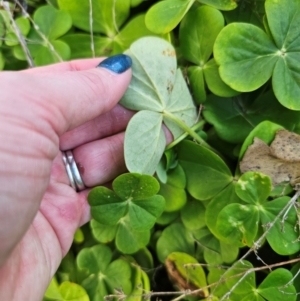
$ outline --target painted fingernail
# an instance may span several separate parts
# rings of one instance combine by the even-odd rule
[[[115,73],[120,74],[124,72],[130,68],[132,64],[132,61],[130,57],[124,54],[120,54],[116,55],[109,57],[101,62],[97,67],[100,67],[105,68],[114,72]]]

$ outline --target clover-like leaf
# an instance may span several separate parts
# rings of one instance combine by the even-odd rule
[[[44,298],[48,301],[89,301],[90,299],[87,293],[83,287],[78,284],[67,281],[62,282],[59,286],[55,278],[53,278],[45,294]]]
[[[192,230],[196,230],[204,227],[206,223],[205,222],[205,208],[203,204],[197,200],[191,197],[189,197],[187,202],[180,212],[180,215],[182,222],[187,229]]]
[[[212,91],[217,92],[217,95],[223,96],[227,95],[231,96],[240,93],[233,90],[222,81],[219,75],[218,68],[213,59],[208,61],[212,54],[213,46],[217,36],[224,26],[224,18],[220,11],[214,8],[207,6],[201,6],[196,9],[192,9],[185,17],[181,23],[179,35],[180,47],[184,58],[196,65],[188,67],[188,74],[193,92],[196,98],[197,102],[203,102],[206,98],[206,90],[205,83],[206,81]],[[207,30],[208,27],[211,30]]]
[[[299,235],[295,229],[296,224],[297,225],[297,211],[292,209],[286,212],[286,217],[284,220],[280,219],[276,221],[273,227],[269,229],[266,238],[273,250],[277,253],[281,255],[290,255],[295,253],[300,250],[300,244],[296,242],[298,241]],[[260,211],[260,217],[262,225],[264,225],[267,230],[269,225],[273,222],[276,216],[278,216],[281,211],[286,205],[290,201],[290,197],[281,197],[271,201],[265,203]]]
[[[92,4],[92,9],[93,27],[93,31],[105,34],[108,36],[114,36],[118,30],[118,29],[124,22],[129,15],[130,7],[130,0],[91,0]],[[88,0],[75,1],[71,0],[57,0],[58,4],[61,10],[66,11],[71,15],[73,21],[73,25],[90,33],[90,1]]]
[[[97,222],[104,225],[103,232],[94,228],[94,234],[97,239],[102,242],[109,241],[115,237],[117,246],[124,253],[133,253],[148,243],[150,236],[150,229],[155,224],[156,220],[163,212],[165,204],[164,197],[155,194],[159,191],[159,184],[156,179],[150,176],[130,173],[124,174],[116,178],[112,184],[114,191],[104,187],[96,187],[92,189],[88,196],[88,200],[91,206],[91,215]]]
[[[299,122],[300,115],[298,111],[291,111],[282,106],[276,99],[273,92],[271,90],[255,98],[250,94],[244,94],[230,98],[223,98],[212,95],[208,96],[203,113],[204,119],[214,126],[220,138],[232,143],[242,143],[255,126],[264,120],[268,120],[274,122],[283,126],[287,129],[292,130],[296,127]]]
[[[114,180],[113,185],[114,191],[104,187],[96,187],[92,189],[88,197],[88,200],[91,206],[91,213],[95,220],[101,223],[113,226],[118,224],[123,217],[128,216],[131,227],[138,231],[142,231],[149,230],[154,224],[157,218],[163,211],[165,203],[163,197],[155,194],[159,188],[157,180],[150,176],[135,174],[123,174]]]
[[[225,262],[229,263],[233,262],[237,258],[239,251],[238,247],[232,244],[227,244],[222,241],[218,239],[211,233],[207,227],[204,227],[193,232],[193,236],[197,243],[197,251],[203,253],[203,257],[207,263],[216,264],[220,264]]]
[[[227,205],[235,203],[237,204],[242,203],[242,201],[237,195],[235,190],[236,182],[234,182],[230,184],[224,189],[219,193],[211,200],[206,208],[205,214],[205,218],[206,224],[209,229],[217,238],[221,239],[221,236],[218,231],[217,226],[217,219],[219,214]]]
[[[194,240],[191,233],[185,229],[185,227],[180,223],[174,223],[164,229],[162,233],[157,242],[156,249],[159,260],[164,263],[168,255],[173,252],[183,252],[192,255],[195,253]]]
[[[157,3],[151,7],[148,11],[146,15],[146,20],[145,18],[146,25],[152,32],[157,33],[167,33],[174,29],[179,23],[194,2],[196,0],[165,0]]]
[[[201,200],[206,200],[215,196],[229,184],[232,180],[231,172],[223,160],[217,155],[211,151],[190,141],[184,141],[179,145],[178,154],[178,159],[186,174],[187,182],[187,191],[195,198]]]
[[[287,270],[282,268],[278,268],[270,273],[262,282],[257,289],[257,293],[259,294],[268,301],[279,301],[283,300],[288,301],[296,301],[297,297],[297,293],[295,288],[292,282],[293,276],[291,272]]]
[[[258,227],[259,215],[257,208],[253,205],[245,205],[233,203],[226,206],[219,214],[217,218],[216,228],[218,232],[221,236],[221,240],[229,244],[237,246],[242,246],[246,245],[250,247],[252,246],[255,240],[258,231]]]
[[[159,194],[165,198],[166,204],[165,208],[165,212],[171,212],[179,210],[184,206],[187,200],[187,197],[185,189],[186,183],[186,179],[185,174],[181,166],[177,165],[174,169],[171,169],[168,173],[167,182],[166,184],[162,183],[160,185],[160,189]]]
[[[34,42],[27,45],[34,60],[36,65],[43,65],[70,59],[70,47],[64,42],[57,39],[65,34],[72,26],[72,21],[71,17],[67,12],[56,9],[53,6],[47,5],[38,8],[35,12],[33,17],[36,27],[31,28],[27,38]],[[20,52],[20,46],[18,46]]]
[[[133,63],[133,78],[124,96],[120,103],[129,109],[142,111],[132,117],[125,134],[125,160],[127,167],[130,172],[137,172],[147,174],[153,174],[163,153],[165,141],[164,135],[161,129],[163,121],[172,133],[175,139],[184,132],[186,127],[193,125],[196,120],[196,109],[182,74],[176,65],[176,54],[172,45],[164,40],[156,37],[146,37],[140,39],[131,45],[130,49],[126,53],[131,56]]]
[[[235,187],[236,194],[244,201],[251,204],[263,204],[266,200],[272,190],[272,186],[271,179],[267,176],[261,173],[255,172],[247,172],[242,175],[239,179]]]
[[[293,110],[300,110],[300,104],[298,100],[298,96],[300,92],[300,86],[297,81],[300,75],[300,70],[297,66],[297,58],[299,55],[299,47],[300,39],[297,34],[298,20],[296,16],[300,15],[300,6],[298,0],[281,0],[280,3],[276,0],[266,0],[265,5],[269,29],[272,36],[271,37],[261,29],[251,24],[239,23],[234,23],[230,24],[223,29],[217,39],[214,48],[214,55],[217,62],[220,66],[220,73],[221,77],[230,87],[241,92],[252,91],[260,87],[272,76],[272,84],[274,92],[279,102],[284,106]]]
[[[83,280],[82,285],[91,297],[91,301],[103,300],[104,296],[114,293],[115,288],[121,290],[128,295],[132,290],[131,279],[131,268],[129,263],[122,259],[117,259],[112,262],[112,252],[106,245],[97,245],[90,248],[85,248],[80,251],[77,257],[77,264],[80,269],[88,272],[89,276]]]

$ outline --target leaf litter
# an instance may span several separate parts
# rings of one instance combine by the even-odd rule
[[[256,137],[254,139],[254,143],[249,146],[240,164],[240,169],[242,173],[249,171],[256,171],[261,172],[269,176],[272,180],[273,187],[283,182],[288,182],[293,186],[300,183],[300,135],[286,130],[279,130],[270,146],[260,139]]]

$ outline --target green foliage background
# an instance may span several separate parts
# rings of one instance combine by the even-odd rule
[[[299,236],[299,209],[291,187],[287,182],[273,188],[270,178],[261,173],[250,172],[240,175],[239,162],[255,136],[270,144],[277,130],[284,129],[300,133],[300,85],[299,40],[300,3],[296,0],[173,0],[154,1],[134,0],[31,0],[21,6],[18,1],[0,9],[0,70],[16,70],[74,59],[113,55],[125,51],[134,58],[134,79],[131,87],[141,87],[141,92],[153,93],[165,88],[163,77],[159,78],[151,62],[143,61],[142,51],[149,50],[149,57],[162,68],[162,73],[169,68],[179,68],[171,80],[179,96],[175,97],[148,100],[139,94],[134,95],[130,88],[121,103],[125,106],[138,111],[128,127],[125,151],[126,162],[130,172],[115,179],[112,190],[97,186],[89,196],[93,220],[76,232],[73,246],[63,261],[45,295],[45,300],[104,300],[108,294],[114,299],[139,300],[162,295],[170,286],[158,286],[164,277],[157,272],[170,264],[177,272],[177,278],[170,275],[170,281],[176,285],[170,289],[177,295],[176,290],[198,290],[196,294],[181,293],[183,298],[190,300],[262,300],[299,300],[300,278],[296,277],[299,269],[296,259],[300,249]],[[153,138],[160,136],[159,147],[147,149],[137,157],[131,155],[135,143],[145,141],[134,136],[138,123]],[[161,129],[162,121],[169,127],[175,139],[164,152],[164,139]],[[157,54],[164,45],[176,50],[176,57],[167,61]],[[153,87],[140,86],[144,79],[142,72],[149,74]],[[143,71],[135,70],[135,61],[141,61]],[[149,130],[152,124],[156,124],[156,132]],[[147,161],[153,152],[156,159]],[[151,36],[159,39],[139,39]]]

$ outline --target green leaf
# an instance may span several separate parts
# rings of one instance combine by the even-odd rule
[[[266,13],[268,21],[268,30],[272,33],[272,38],[256,26],[250,24],[232,23],[222,30],[216,41],[214,50],[215,58],[220,67],[220,74],[222,79],[234,89],[243,92],[255,90],[262,85],[273,75],[272,84],[275,94],[280,103],[286,107],[293,110],[300,110],[300,106],[298,100],[300,89],[298,82],[300,75],[300,69],[297,65],[297,59],[299,55],[299,44],[300,40],[296,32],[298,25],[298,20],[296,16],[300,15],[300,4],[295,0],[283,0],[279,2],[276,0],[266,0]]]
[[[0,70],[4,70],[3,69],[5,65],[5,58],[2,52],[0,50]]]
[[[176,70],[176,58],[175,51],[172,45],[164,40],[154,37],[147,37],[140,39],[134,43],[126,53],[131,56],[133,63],[133,78],[124,96],[121,101],[122,105],[132,110],[141,110],[130,121],[125,134],[125,161],[129,171],[150,174],[154,173],[162,156],[165,144],[165,138],[161,128],[163,116],[164,122],[172,133],[175,139],[184,132],[183,128],[193,125],[196,119],[196,110],[192,99],[184,79],[180,70]]]
[[[181,23],[180,27],[179,38],[180,46],[182,53],[183,57],[187,60],[201,67],[207,62],[210,57],[212,53],[214,43],[217,36],[224,26],[224,19],[222,13],[216,9],[206,6],[202,6],[190,11]]]
[[[160,189],[159,194],[165,198],[166,204],[165,208],[165,212],[171,212],[180,210],[185,204],[187,200],[187,196],[185,191],[186,181],[185,173],[180,165],[178,165],[173,169],[168,172],[167,182],[166,184],[162,183],[160,185]]]
[[[96,187],[92,189],[88,196],[88,200],[91,207],[91,215],[100,225],[94,223],[92,224],[94,236],[101,242],[106,242],[111,240],[116,236],[116,244],[119,250],[126,254],[134,253],[147,244],[150,238],[150,231],[157,219],[163,212],[165,204],[164,197],[155,194],[159,191],[159,185],[156,179],[151,176],[127,173],[118,177],[113,181],[112,186],[115,192],[105,187]],[[103,229],[99,230],[101,224],[105,225]]]
[[[123,51],[129,48],[131,44],[140,38],[147,36],[153,36],[154,34],[146,27],[145,22],[145,14],[139,14],[138,16],[132,17],[129,21],[121,30],[118,35],[115,36],[114,41],[116,43],[118,43]]]
[[[124,22],[127,18],[129,14],[130,8],[130,0],[92,0],[92,11],[93,27],[93,31],[105,34],[110,37],[115,35],[119,28]],[[90,32],[90,1],[88,0],[75,1],[71,0],[58,0],[58,4],[61,10],[69,12],[71,16],[73,21],[73,25],[83,30]]]
[[[205,214],[205,218],[206,224],[207,226],[210,230],[217,238],[221,238],[221,236],[218,231],[217,226],[217,219],[219,214],[222,210],[224,208],[228,205],[230,204],[237,203],[237,204],[242,203],[242,201],[237,195],[235,191],[236,182],[232,182],[234,183],[230,184],[223,190],[214,197],[209,203],[206,209]]]
[[[300,250],[300,245],[298,241],[299,235],[295,229],[297,222],[297,214],[296,209],[292,208],[286,213],[286,217],[283,222],[281,217],[279,218],[271,229],[267,229],[269,224],[274,222],[275,217],[276,217],[291,199],[288,197],[281,197],[271,201],[265,203],[263,207],[260,211],[260,216],[261,222],[265,227],[268,231],[266,238],[270,245],[273,250],[277,253],[281,255],[290,255],[295,253]]]
[[[59,40],[56,40],[51,42],[52,46],[53,46],[53,50],[48,47],[49,46],[38,46],[38,49],[35,56],[34,61],[37,66],[41,66],[51,64],[58,62],[62,60],[69,60],[70,56],[71,55],[69,46],[65,43]]]
[[[127,204],[122,199],[118,197],[116,193],[105,187],[99,186],[101,187],[96,187],[91,190],[88,196],[88,201],[91,207],[91,214],[96,221],[103,224],[111,226],[115,226],[122,217],[126,214]]]
[[[223,277],[226,279],[226,284],[228,289],[230,289],[234,286],[235,286],[238,281],[240,281],[241,276],[245,274],[248,270],[253,268],[253,265],[249,262],[245,260],[241,260],[243,261],[239,261],[232,266],[228,271],[226,271]],[[235,294],[239,295],[239,299],[237,300],[241,300],[243,296],[254,293],[253,291],[256,287],[255,272],[251,272],[253,273],[248,273],[239,284],[235,287],[234,292]]]
[[[278,268],[270,273],[263,281],[259,286],[256,292],[269,301],[283,301],[281,300],[290,301],[296,301],[297,297],[297,293],[295,287],[291,282],[293,275],[287,270],[282,268]],[[287,286],[288,282],[290,284]]]
[[[90,34],[80,33],[72,33],[64,36],[59,40],[61,40],[68,44],[71,50],[71,59],[82,58],[88,58],[92,56],[91,43],[91,38]],[[94,36],[93,39],[94,44],[95,56],[109,56],[113,51],[111,44],[111,39],[106,37],[101,36]]]
[[[60,300],[67,301],[89,301],[90,299],[87,293],[84,289],[84,288],[79,285],[78,284],[66,281],[60,285],[59,290],[62,297],[62,299]]]
[[[160,184],[158,182],[154,177],[146,175],[141,175],[133,173],[128,173],[130,174],[125,174],[121,175],[114,180],[113,184],[113,188],[117,195],[121,198],[125,200],[129,199],[136,200],[140,200],[148,198],[158,193]]]
[[[196,200],[191,197],[189,197],[188,201],[182,209],[180,213],[180,215],[182,222],[186,228],[193,231],[201,228],[205,226],[205,208],[203,204],[197,200]]]
[[[217,231],[222,238],[220,239],[228,244],[231,244],[237,246],[242,246],[246,245],[250,247],[252,246],[255,240],[257,234],[258,228],[259,215],[258,211],[256,207],[252,205],[243,205],[234,203],[228,205],[220,212],[218,216],[216,225]]]
[[[205,262],[210,263],[213,265],[225,263],[230,263],[237,259],[239,251],[238,247],[234,245],[225,243],[216,238],[209,230],[209,229],[205,227],[192,232],[197,244],[197,250],[202,251]]]
[[[271,192],[272,186],[271,179],[267,176],[261,173],[255,172],[245,172],[239,179],[235,187],[236,193],[241,199],[247,203],[260,205],[264,203]]]
[[[259,27],[264,28],[263,19],[263,18],[265,14],[265,7],[264,9],[265,0],[251,0],[253,1],[241,0],[243,1],[239,1],[238,6],[237,8],[231,11],[229,11],[223,12],[225,18],[227,22],[228,23],[237,22],[250,23]]]
[[[50,40],[54,40],[65,34],[72,26],[72,18],[67,12],[60,10],[55,9],[53,6],[46,5],[38,8],[34,14],[34,21],[38,26],[40,31]]]
[[[278,50],[269,36],[261,29],[251,24],[241,23],[231,23],[222,30],[216,40],[214,47],[214,56],[217,63],[220,67],[220,76],[225,83],[235,90],[243,92],[252,91],[263,85],[271,76],[278,58]]]
[[[235,96],[239,94],[240,93],[232,89],[227,85],[224,83],[220,76],[218,66],[213,58],[205,64],[204,69],[204,74],[205,80],[210,91],[214,93],[215,95],[224,97],[228,97]]]
[[[192,90],[195,101],[200,104],[206,101],[206,90],[204,78],[204,71],[202,67],[196,66],[193,66],[189,67],[187,72],[190,83],[191,89]]]
[[[206,200],[216,195],[229,184],[232,180],[231,172],[222,159],[214,153],[206,148],[189,141],[184,141],[179,145],[178,154],[178,159],[186,174],[187,182],[187,191],[195,198],[201,200]]]
[[[93,219],[90,221],[90,225],[92,232],[92,233],[96,240],[102,243],[108,243],[112,241],[115,237],[117,229],[117,226],[111,226],[103,224],[100,223]]]
[[[149,111],[140,111],[132,117],[126,129],[124,145],[124,152],[126,165],[129,171],[152,175],[155,171],[158,163],[163,154],[166,143],[165,135],[162,129],[162,115],[158,113]]]
[[[142,231],[149,230],[154,224],[157,218],[163,211],[165,204],[163,197],[159,195],[155,195],[159,188],[159,185],[156,179],[150,176],[126,173],[120,176],[115,179],[112,185],[115,191],[115,192],[105,187],[96,187],[92,189],[88,196],[88,200],[91,207],[91,214],[95,220],[106,225],[114,226],[127,216],[129,218],[131,227],[137,231]]]
[[[174,223],[164,229],[162,233],[157,242],[156,249],[157,255],[160,261],[160,262],[164,263],[168,255],[173,252],[183,252],[194,256],[195,251],[194,246],[194,240],[190,232],[186,230],[182,224],[178,223]]]
[[[237,3],[236,0],[197,0],[200,2],[204,4],[206,4],[218,9],[227,11],[228,10],[232,10],[236,8],[237,7]]]
[[[31,27],[30,26],[30,22],[28,18],[22,17],[20,17],[16,19],[15,22],[20,31],[20,33],[24,36],[26,36],[29,32]],[[19,40],[16,35],[13,27],[11,26],[8,30],[7,28],[7,33],[5,39],[5,44],[9,46],[14,46],[19,44],[20,43]],[[1,36],[5,35],[1,32],[1,29],[0,30],[0,36]]]
[[[156,224],[160,225],[164,225],[165,226],[172,223],[175,220],[179,217],[179,211],[176,211],[172,212],[163,212],[161,216],[157,219]]]
[[[174,29],[179,23],[194,2],[196,0],[165,0],[157,3],[150,8],[147,13],[145,19],[146,25],[150,31],[158,34],[163,33],[167,33]]]
[[[270,90],[259,97],[255,99],[251,94],[243,94],[234,98],[222,98],[211,95],[207,99],[203,113],[204,119],[214,126],[220,138],[233,143],[242,143],[251,131],[261,122],[267,120],[274,122],[283,126],[289,130],[294,130],[299,121],[299,112],[288,110],[278,103],[272,91]]]
[[[126,219],[127,218],[121,220],[119,224],[118,230],[116,236],[116,245],[117,247],[122,253],[127,254],[131,254],[135,253],[139,250],[146,246],[149,242],[150,238],[150,230],[141,231],[137,231],[131,227],[130,222],[128,218]]]
[[[202,288],[204,290],[200,293],[202,297],[208,297],[209,293],[207,288],[204,288],[207,286],[206,277],[205,273],[202,267],[195,258],[185,253],[181,252],[174,252],[169,254],[166,260],[166,266],[169,266],[171,270],[175,269],[184,280],[188,283],[194,288],[198,289]],[[176,277],[174,280],[177,281]]]
[[[122,259],[118,259],[111,262],[112,256],[111,250],[106,245],[97,245],[90,248],[85,248],[80,251],[77,257],[77,265],[82,270],[86,270],[90,275],[82,282],[82,286],[86,289],[92,301],[103,300],[105,295],[114,293],[114,289],[120,289],[128,295],[131,291],[131,269],[129,263]]]

